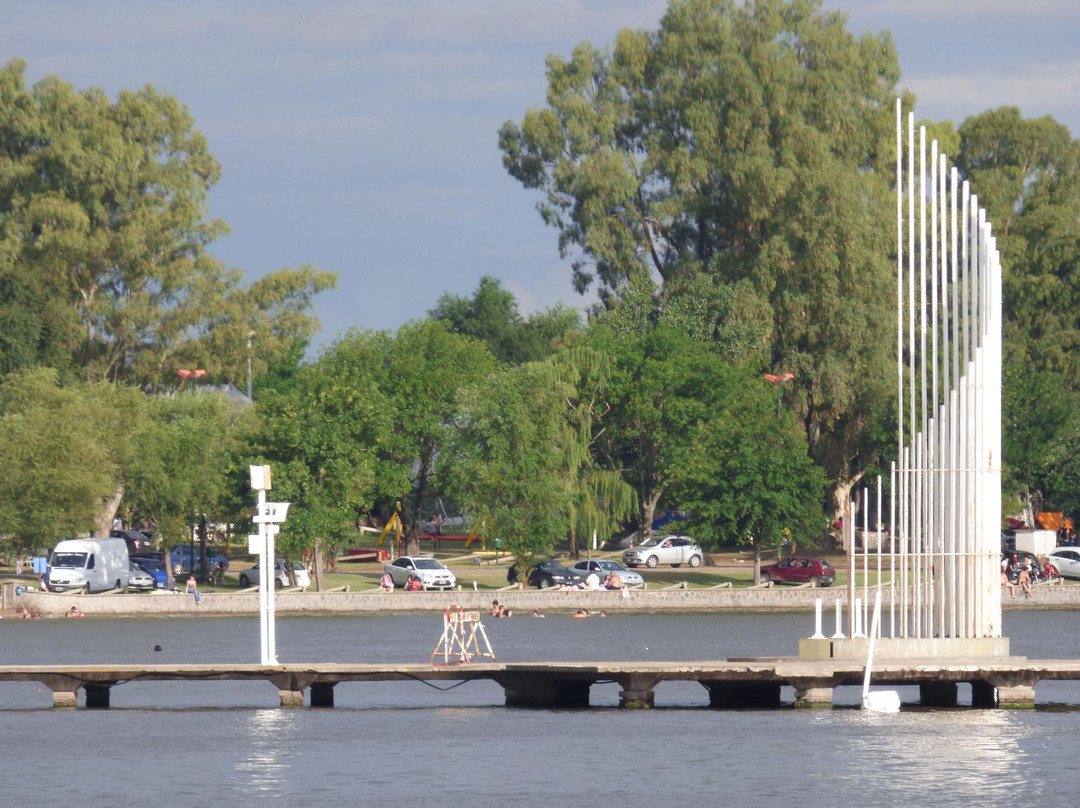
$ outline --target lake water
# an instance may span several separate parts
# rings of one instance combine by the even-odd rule
[[[505,708],[500,686],[480,680],[464,683],[346,683],[336,686],[334,709],[280,709],[275,687],[257,682],[132,683],[112,688],[111,710],[53,710],[50,691],[30,683],[0,684],[0,740],[6,771],[2,804],[41,802],[102,806],[164,801],[175,806],[283,804],[294,806],[408,803],[473,806],[542,805],[584,801],[630,808],[674,802],[745,805],[999,805],[1016,802],[1054,806],[1071,802],[1074,763],[1080,743],[1080,684],[1040,683],[1035,711],[917,708],[918,689],[901,688],[906,707],[900,715],[867,715],[857,710],[858,688],[840,688],[836,703],[853,706],[829,711],[723,711],[707,709],[708,691],[694,683],[662,683],[652,711],[619,710],[617,683],[593,686],[590,710]],[[499,661],[692,660],[796,653],[798,637],[812,634],[812,615],[728,614],[628,615],[577,621],[564,614],[535,619],[486,620],[485,626]],[[0,621],[0,664],[258,661],[258,620],[249,618],[88,620]],[[279,618],[278,647],[282,662],[427,662],[441,633],[441,615]],[[1007,612],[1003,621],[1014,653],[1035,658],[1076,658],[1075,611]]]

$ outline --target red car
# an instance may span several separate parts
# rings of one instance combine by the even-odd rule
[[[836,576],[835,570],[827,560],[815,557],[799,556],[792,556],[775,564],[763,566],[760,573],[760,582],[778,581],[794,583],[809,583],[812,587],[825,586],[830,586],[835,582]]]

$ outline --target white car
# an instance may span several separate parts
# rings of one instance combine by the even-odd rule
[[[403,556],[385,565],[384,571],[392,577],[395,586],[404,587],[410,576],[419,577],[423,589],[452,589],[456,584],[456,578],[452,571],[448,570],[441,562],[432,557]]]
[[[261,580],[261,573],[258,562],[251,569],[241,571],[239,575],[239,583],[241,588],[259,585]],[[275,588],[280,589],[291,585],[285,559],[277,558],[275,565]],[[310,578],[305,567],[298,562],[293,562],[292,567],[296,580],[296,586],[306,588],[310,586]]]
[[[602,582],[607,574],[617,573],[625,587],[636,587],[644,585],[644,579],[639,573],[629,570],[617,561],[602,559],[595,559],[591,560],[581,560],[568,567],[570,571],[579,575],[582,579],[586,579],[591,571],[595,571]]]
[[[700,566],[704,555],[702,548],[690,537],[679,535],[665,535],[661,536],[653,536],[638,546],[627,550],[622,557],[625,564],[632,568],[642,564],[653,569],[659,564],[669,564],[673,567],[678,567],[685,563],[694,568]]]
[[[1080,549],[1064,547],[1059,547],[1046,557],[1049,564],[1053,564],[1061,576],[1067,578],[1080,578]]]

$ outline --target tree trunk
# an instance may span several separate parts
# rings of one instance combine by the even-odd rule
[[[851,490],[860,482],[864,475],[865,471],[860,471],[848,479],[842,478],[837,478],[834,490],[834,513],[833,524],[838,519],[843,518],[843,530],[839,538],[842,546],[846,546],[845,536],[849,534],[850,527],[848,523],[850,516]]]
[[[96,538],[108,537],[112,528],[112,524],[122,502],[125,491],[124,486],[119,486],[104,502],[96,518],[92,535]]]
[[[642,503],[641,517],[641,521],[638,532],[638,542],[639,544],[646,540],[652,536],[652,525],[656,506],[665,488],[665,484],[659,484]]]
[[[320,592],[324,591],[324,573],[322,549],[323,545],[321,538],[316,538],[314,549],[314,567],[316,591]]]
[[[760,583],[761,569],[761,549],[760,542],[756,536],[753,543],[754,552],[753,577],[752,585],[756,585]]]
[[[576,559],[580,558],[580,551],[575,531],[572,529],[568,529],[567,533],[569,554],[572,559]]]

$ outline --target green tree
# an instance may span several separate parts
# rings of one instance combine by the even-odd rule
[[[0,319],[7,348],[0,369],[47,364],[92,380],[125,381],[142,385],[170,385],[178,368],[204,367],[212,380],[234,381],[245,377],[249,334],[253,339],[256,373],[287,351],[293,339],[311,335],[318,324],[307,312],[312,294],[335,285],[335,276],[308,268],[275,272],[243,288],[241,270],[227,269],[209,254],[208,246],[228,230],[222,222],[206,218],[206,196],[221,171],[186,108],[175,99],[150,87],[120,93],[113,103],[96,87],[79,92],[58,78],[48,77],[29,90],[25,83],[25,63],[15,59],[0,69]]]
[[[1080,142],[1072,139],[1067,128],[1047,116],[1037,119],[1023,119],[1016,107],[1002,107],[970,117],[959,127],[960,145],[956,163],[993,223],[1003,263],[1004,338],[1006,359],[1031,369],[1060,373],[1064,386],[1080,391],[1080,324],[1076,315],[1080,305],[1080,281],[1075,270],[1080,259],[1080,231],[1076,224],[1076,211],[1080,206]]]
[[[500,361],[516,364],[543,359],[552,354],[559,345],[581,330],[580,315],[571,308],[560,305],[524,318],[519,312],[516,298],[511,292],[503,288],[499,280],[491,276],[483,276],[472,298],[466,298],[444,293],[428,314],[430,318],[446,322],[452,332],[473,337],[483,342]]]
[[[255,411],[250,406],[208,391],[171,396],[150,396],[144,402],[145,416],[131,433],[132,453],[123,476],[125,492],[123,506],[132,524],[145,519],[157,525],[156,538],[164,537],[163,546],[166,550],[169,542],[184,543],[192,527],[207,518],[212,522],[232,522],[240,510],[234,494],[238,479],[247,480],[246,458],[256,421]]]
[[[494,531],[494,536],[505,540],[520,569],[529,569],[537,556],[547,554],[567,535],[568,491],[566,483],[567,400],[574,392],[553,363],[539,362],[510,367],[492,374],[462,392],[459,426],[455,442],[456,452],[462,459],[462,469],[457,481],[459,496],[473,514],[481,516]]]
[[[376,500],[377,447],[393,424],[386,401],[376,383],[380,369],[379,352],[355,350],[356,334],[330,347],[315,364],[300,367],[294,383],[282,392],[266,390],[257,403],[263,422],[259,463],[269,463],[273,469],[274,497],[292,503],[289,516],[279,536],[282,555],[295,558],[312,549],[316,560],[316,586],[322,590],[322,557],[347,547],[355,539],[358,511]]]
[[[890,217],[889,174],[875,172],[888,145],[898,64],[889,34],[851,36],[841,13],[820,11],[818,2],[769,0],[737,4],[731,0],[672,0],[657,32],[621,30],[609,56],[584,42],[568,58],[549,56],[547,107],[530,110],[519,125],[508,121],[499,132],[504,165],[527,188],[541,190],[540,214],[559,231],[560,253],[573,256],[574,283],[582,291],[596,280],[602,298],[610,302],[634,279],[657,277],[664,289],[703,274],[726,286],[747,329],[764,322],[765,363],[776,371],[796,374],[791,402],[803,424],[810,452],[835,483],[835,502],[843,503],[877,448],[865,441],[874,409],[890,391],[890,241],[882,222]]]
[[[131,456],[131,431],[142,415],[143,396],[137,391],[100,384],[60,385],[56,370],[36,369],[11,374],[0,389],[2,408],[0,418],[0,465],[5,471],[0,477],[0,534],[10,538],[16,550],[49,548],[58,539],[85,531],[107,536],[112,516],[124,489],[124,473]]]
[[[801,542],[815,539],[821,534],[824,521],[821,505],[826,483],[823,472],[807,455],[805,437],[790,413],[776,414],[772,391],[765,383],[743,371],[733,370],[724,378],[714,378],[708,416],[699,420],[685,449],[675,453],[671,489],[692,516],[688,526],[701,541],[754,547],[754,581],[759,580],[762,549],[779,548],[786,537]]]

